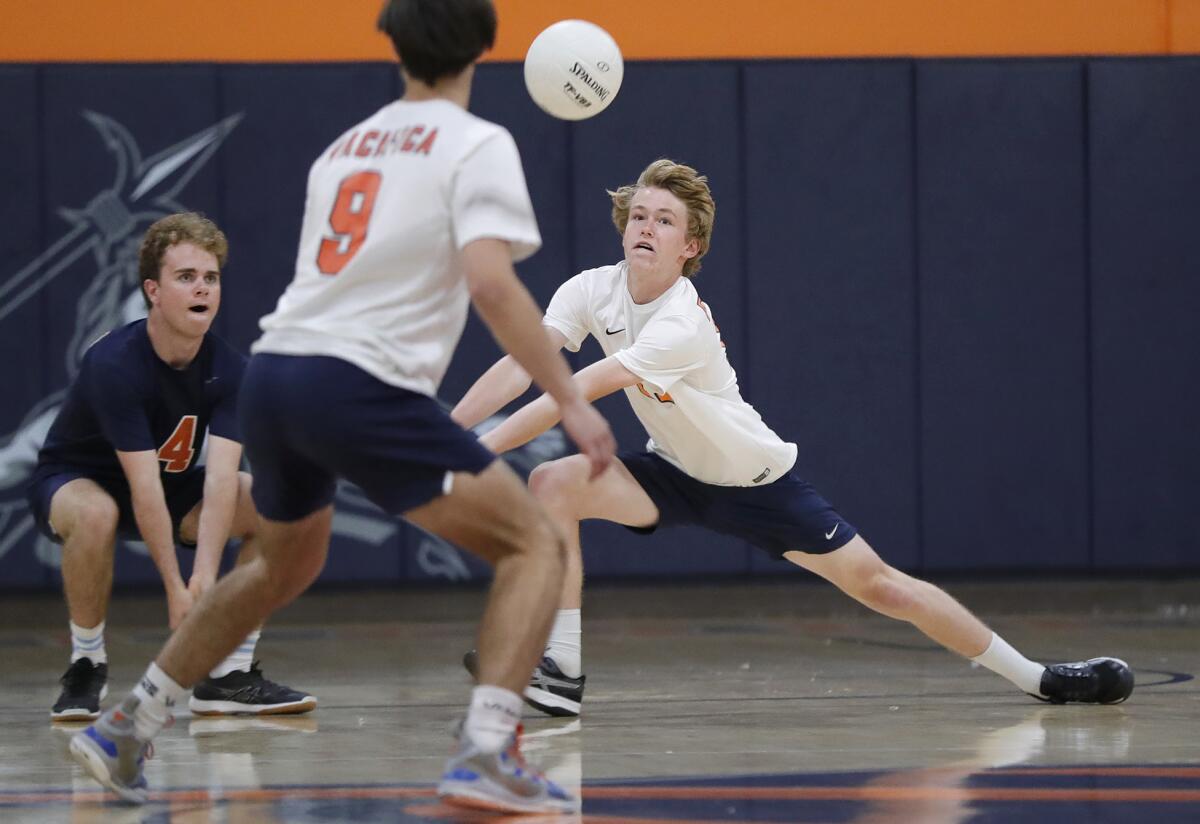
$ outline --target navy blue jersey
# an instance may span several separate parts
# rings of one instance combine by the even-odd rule
[[[154,351],[143,319],[114,330],[96,342],[85,352],[78,376],[72,384],[40,451],[37,475],[69,470],[83,471],[90,475],[125,479],[115,451],[157,451],[164,487],[174,487],[194,472],[206,429],[215,435],[240,442],[236,416],[237,396],[247,359],[211,332],[206,334],[196,357],[185,369],[174,369],[160,359]]]

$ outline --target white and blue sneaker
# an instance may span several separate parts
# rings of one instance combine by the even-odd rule
[[[136,705],[128,707],[129,702],[138,700],[131,696],[119,707],[109,709],[92,725],[71,737],[69,745],[70,755],[91,777],[115,793],[124,801],[135,804],[145,803],[147,796],[147,784],[143,772],[144,761],[152,753],[152,744],[135,738],[131,714]]]
[[[520,726],[500,752],[486,753],[472,743],[463,728],[458,733],[458,750],[447,762],[437,790],[439,797],[448,804],[475,809],[507,813],[579,813],[580,805],[577,799],[526,763],[520,751]]]

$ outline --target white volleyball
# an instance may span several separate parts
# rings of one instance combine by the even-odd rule
[[[623,77],[623,59],[617,43],[605,30],[594,24],[583,20],[563,20],[548,27],[534,39],[525,57],[524,74],[527,90],[538,106],[552,116],[567,120],[581,120],[594,116],[609,106],[618,93]]]

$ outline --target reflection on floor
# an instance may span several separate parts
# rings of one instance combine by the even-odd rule
[[[950,590],[1029,656],[1050,662],[1110,653],[1127,659],[1139,675],[1131,701],[1112,707],[1045,706],[930,643],[912,628],[869,614],[824,587],[791,582],[756,587],[598,588],[590,593],[584,622],[588,688],[582,719],[528,718],[524,751],[557,781],[583,791],[583,822],[1052,822],[1200,821],[1200,690],[1191,675],[1200,668],[1200,615],[1194,582],[1086,585],[1051,582],[950,586]],[[8,664],[0,688],[0,820],[7,822],[469,822],[522,820],[458,812],[441,805],[431,792],[470,685],[457,660],[471,642],[479,592],[313,594],[268,625],[259,649],[268,675],[318,694],[322,705],[312,715],[290,718],[193,718],[184,710],[159,740],[147,773],[153,793],[145,808],[124,808],[84,777],[64,755],[71,726],[49,724],[48,715],[69,650],[58,601],[37,598],[0,606],[0,647]],[[166,632],[146,622],[162,612],[155,598],[121,598],[110,614],[108,647],[115,701],[153,655]]]

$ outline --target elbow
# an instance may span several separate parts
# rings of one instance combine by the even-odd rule
[[[512,376],[514,388],[521,394],[528,390],[533,384],[532,378],[528,372],[522,367],[512,355],[505,355],[503,359],[507,368]]]
[[[467,280],[468,292],[472,304],[483,313],[492,308],[502,304],[510,292],[504,283],[493,277],[478,276],[474,277],[469,276]]]

